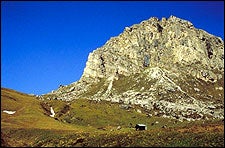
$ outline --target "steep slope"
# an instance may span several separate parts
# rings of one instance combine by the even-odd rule
[[[220,38],[212,35],[200,29],[196,29],[191,22],[172,16],[167,19],[163,17],[160,21],[158,18],[153,17],[138,24],[125,28],[124,32],[119,35],[108,40],[105,45],[95,50],[89,54],[87,63],[82,76],[80,80],[67,86],[60,86],[59,89],[45,95],[39,97],[39,99],[52,99],[65,100],[69,101],[80,98],[84,98],[96,100],[105,100],[115,102],[121,102],[127,104],[137,104],[148,110],[152,114],[182,120],[184,119],[189,120],[213,118],[224,118],[224,95],[223,91],[224,87],[224,41]]]

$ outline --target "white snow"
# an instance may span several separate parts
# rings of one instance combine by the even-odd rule
[[[10,111],[4,110],[2,111],[8,114],[13,114],[17,111]]]
[[[55,116],[55,113],[52,107],[50,108],[51,114],[50,116],[53,117]]]

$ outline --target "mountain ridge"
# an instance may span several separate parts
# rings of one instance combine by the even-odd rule
[[[80,80],[66,86],[61,85],[58,89],[39,97],[41,99],[55,99],[69,101],[78,98],[84,98],[96,100],[105,100],[115,102],[122,102],[126,104],[138,104],[147,109],[152,114],[158,114],[162,116],[184,120],[192,120],[204,118],[224,118],[224,104],[224,95],[223,91],[224,87],[224,41],[220,38],[212,35],[200,29],[196,29],[192,23],[173,16],[168,17],[160,20],[154,16],[149,19],[125,28],[123,32],[116,37],[110,38],[102,47],[98,48],[89,54],[85,69]]]

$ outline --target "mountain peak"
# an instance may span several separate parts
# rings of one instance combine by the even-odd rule
[[[138,104],[147,109],[151,112],[156,111],[162,115],[177,118],[204,118],[208,117],[219,118],[223,118],[223,102],[224,94],[222,94],[224,77],[224,42],[221,38],[211,35],[204,31],[195,28],[191,22],[181,19],[171,15],[168,19],[164,18],[160,20],[154,16],[149,19],[125,28],[123,32],[116,37],[112,37],[102,47],[98,48],[89,54],[87,63],[82,76],[80,80],[67,86],[61,87],[57,90],[45,95],[46,98],[53,99],[72,100],[80,97],[97,100],[106,100],[114,102],[122,102],[126,104]],[[189,109],[191,113],[186,114]],[[214,107],[209,109],[209,105]],[[198,116],[193,117],[196,113]]]
[[[189,65],[200,62],[202,66],[211,65],[215,68],[219,69],[223,69],[223,63],[221,59],[217,59],[223,55],[223,42],[219,38],[213,37],[213,38],[207,33],[197,29],[193,28],[192,23],[178,18],[174,16],[169,16],[171,17],[167,20],[163,18],[160,22],[159,19],[155,17],[151,17],[149,20],[143,21],[139,24],[134,25],[130,27],[125,27],[125,31],[117,37],[112,38],[102,47],[90,53],[82,78],[86,77],[101,78],[107,76],[111,76],[112,73],[117,73],[125,75],[141,72],[143,69],[144,58],[149,57],[149,65],[173,66],[176,63],[185,65]],[[213,49],[218,47],[222,50]],[[220,54],[216,56],[212,54]]]

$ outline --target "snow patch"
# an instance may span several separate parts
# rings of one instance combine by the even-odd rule
[[[10,111],[4,110],[2,111],[8,114],[13,114],[17,111]]]
[[[51,114],[50,116],[53,117],[55,116],[55,113],[52,107],[50,108]]]

